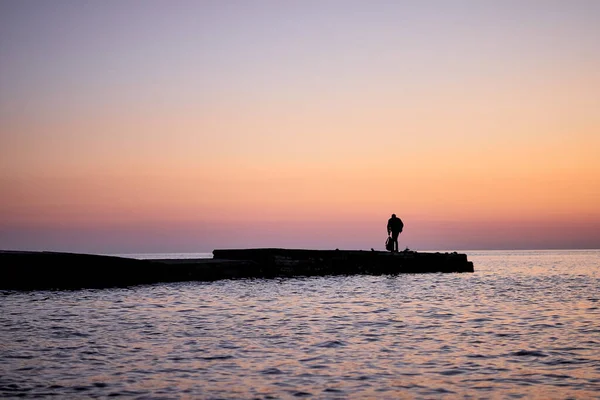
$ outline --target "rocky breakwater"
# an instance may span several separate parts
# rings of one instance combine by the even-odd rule
[[[445,273],[474,272],[473,262],[468,261],[466,254],[454,253],[432,253],[409,251],[394,253],[378,251],[346,250],[312,250],[267,248],[263,249],[245,249],[213,250],[213,260],[245,261],[251,263],[256,275],[263,277],[336,275],[345,274],[387,274],[410,273],[433,273],[438,272]]]
[[[75,289],[82,288],[101,288],[158,282],[161,276],[160,266],[155,266],[145,261],[126,258],[97,255],[42,251],[38,252],[20,251],[0,251],[0,289],[9,290]]]
[[[142,260],[129,258],[99,255],[57,252],[7,251],[0,251],[0,290],[43,290],[121,287],[144,284],[152,284],[164,282],[197,281],[207,281],[230,278],[253,277],[255,264],[251,262],[231,260],[186,259]]]
[[[474,267],[465,254],[454,253],[423,253],[408,251],[397,253],[355,250],[310,250],[265,248],[261,249],[245,249],[213,250],[213,259],[176,259],[144,260],[98,255],[70,253],[44,252],[0,251],[0,290],[33,290],[123,287],[134,285],[187,281],[211,281],[223,279],[260,278],[364,274],[435,273],[474,272]]]

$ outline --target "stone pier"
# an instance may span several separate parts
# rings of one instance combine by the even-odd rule
[[[213,250],[213,259],[179,259],[139,260],[121,257],[86,254],[54,252],[0,251],[0,290],[33,290],[123,287],[164,282],[197,281],[212,281],[224,279],[295,277],[362,274],[445,273],[474,272],[473,263],[467,260],[467,255],[458,253],[434,253],[407,251],[396,253],[359,250],[317,250],[263,248],[259,249],[235,249]]]

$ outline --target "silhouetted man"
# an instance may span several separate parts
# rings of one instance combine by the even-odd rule
[[[402,232],[404,224],[401,219],[396,217],[396,214],[392,214],[391,218],[388,220],[387,227],[388,236],[391,233],[392,240],[394,245],[392,252],[398,252],[398,235]]]

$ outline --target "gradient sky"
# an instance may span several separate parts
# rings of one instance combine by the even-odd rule
[[[213,1],[91,0],[0,0],[0,249],[48,250],[99,253],[202,251],[235,247],[265,247],[365,249],[384,249],[387,219],[395,212],[406,222],[399,246],[419,250],[600,248],[600,1],[505,0],[489,1],[217,0]]]

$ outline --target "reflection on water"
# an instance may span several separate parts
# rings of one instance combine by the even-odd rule
[[[336,398],[451,398],[471,396],[477,398],[597,398],[600,387],[600,272],[600,251],[574,252],[471,252],[468,258],[475,262],[475,274],[443,274],[329,277],[276,280],[248,280],[154,285],[122,289],[18,293],[6,292],[0,297],[0,396],[87,398],[115,396],[173,398],[282,398],[299,397]]]

